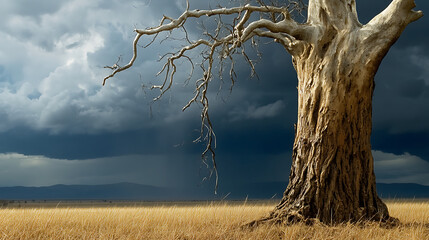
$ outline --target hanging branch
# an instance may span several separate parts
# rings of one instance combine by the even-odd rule
[[[184,111],[194,103],[202,105],[201,116],[201,136],[195,141],[206,141],[206,147],[202,154],[202,159],[206,164],[206,154],[211,153],[213,169],[211,173],[216,175],[216,190],[218,185],[218,176],[215,158],[216,138],[209,115],[209,105],[208,92],[209,84],[213,78],[214,61],[217,56],[222,67],[224,60],[231,61],[229,72],[232,87],[235,82],[236,75],[233,55],[241,54],[249,65],[253,76],[256,75],[255,65],[244,49],[244,43],[257,37],[267,37],[284,46],[286,50],[292,54],[296,54],[300,49],[300,43],[310,37],[311,27],[306,25],[297,23],[291,18],[290,11],[296,8],[301,8],[300,1],[291,1],[287,7],[268,6],[260,2],[260,6],[247,5],[238,7],[226,8],[221,7],[217,9],[207,10],[189,10],[189,1],[187,1],[187,10],[176,19],[164,16],[158,26],[145,29],[135,29],[136,35],[132,45],[133,55],[129,63],[121,67],[116,63],[112,66],[105,66],[113,70],[111,74],[104,78],[103,84],[118,73],[131,68],[137,59],[139,39],[143,36],[153,36],[150,42],[143,47],[145,48],[153,44],[160,33],[170,33],[167,39],[171,37],[172,30],[182,30],[185,34],[186,45],[176,52],[166,54],[159,59],[165,62],[158,74],[164,76],[161,84],[152,86],[151,89],[159,89],[160,93],[154,100],[158,100],[172,87],[177,69],[176,61],[184,59],[191,64],[191,77],[195,66],[188,52],[198,48],[205,48],[200,65],[204,75],[195,81],[195,88],[194,95],[182,109]],[[211,32],[207,31],[203,32],[204,39],[191,40],[185,25],[186,21],[191,18],[211,17],[218,16],[216,29]],[[222,19],[223,15],[235,15],[232,24],[223,23]],[[259,14],[259,19],[255,20],[254,12]],[[222,76],[223,67],[218,76]]]

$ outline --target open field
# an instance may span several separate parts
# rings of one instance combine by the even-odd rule
[[[265,215],[274,207],[275,203],[269,202],[200,203],[145,203],[123,204],[113,203],[109,204],[89,203],[85,205],[60,203],[55,204],[51,203],[28,206],[10,206],[6,208],[0,209],[0,239],[343,239],[429,239],[429,201],[412,201],[388,201],[388,206],[392,215],[399,218],[403,224],[392,229],[383,228],[376,224],[361,226],[346,224],[334,227],[297,225],[293,226],[264,226],[251,231],[238,228],[242,224]]]

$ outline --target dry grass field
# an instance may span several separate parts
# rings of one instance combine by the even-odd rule
[[[390,229],[383,228],[376,224],[363,225],[359,226],[348,224],[331,227],[318,225],[314,226],[297,225],[293,226],[265,226],[252,230],[243,230],[239,228],[242,224],[266,214],[274,207],[274,203],[250,202],[246,203],[182,204],[119,206],[103,206],[69,207],[65,206],[55,207],[12,207],[0,209],[0,239],[295,239],[366,239],[429,239],[429,201],[388,201],[388,206],[392,215],[399,218],[403,222],[401,226]]]

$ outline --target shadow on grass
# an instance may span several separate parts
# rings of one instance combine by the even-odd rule
[[[418,227],[425,228],[429,229],[429,223],[413,222],[411,223],[401,224],[401,226],[406,227],[412,228],[414,227]]]

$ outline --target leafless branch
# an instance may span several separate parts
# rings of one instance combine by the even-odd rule
[[[142,36],[153,36],[149,43],[144,45],[144,49],[154,43],[160,33],[168,33],[166,39],[172,39],[171,35],[174,30],[178,29],[183,31],[186,44],[176,52],[168,53],[162,56],[160,60],[165,62],[158,74],[164,76],[161,84],[152,86],[151,89],[159,89],[160,93],[154,100],[161,98],[172,86],[177,70],[177,60],[184,59],[191,63],[191,77],[194,70],[194,64],[191,58],[187,53],[197,48],[203,48],[201,57],[202,61],[200,65],[203,76],[195,81],[195,88],[194,95],[183,108],[183,111],[195,103],[202,106],[201,115],[201,136],[196,141],[206,140],[206,147],[202,154],[204,163],[207,154],[211,154],[213,172],[216,176],[216,189],[218,181],[218,176],[215,158],[216,138],[209,115],[209,104],[208,93],[209,85],[214,77],[213,73],[215,58],[220,64],[220,70],[218,74],[222,78],[224,61],[230,61],[229,76],[231,80],[231,89],[234,84],[236,77],[234,55],[238,54],[244,57],[250,68],[252,76],[257,76],[254,62],[246,52],[245,45],[247,41],[252,40],[252,46],[257,47],[254,37],[268,37],[284,46],[290,53],[294,53],[299,48],[299,44],[308,27],[297,23],[290,16],[291,5],[297,5],[302,1],[291,1],[288,6],[284,7],[266,5],[262,1],[258,0],[260,6],[253,6],[249,4],[238,7],[227,8],[221,7],[209,10],[190,10],[189,1],[186,1],[186,11],[176,19],[164,16],[158,26],[145,29],[135,29],[136,34],[133,44],[133,55],[129,63],[122,67],[118,65],[119,60],[111,67],[105,66],[112,70],[111,74],[104,78],[103,85],[110,78],[134,65],[137,56],[137,45]],[[191,18],[210,17],[215,15],[216,28],[212,31],[204,31],[205,39],[192,40],[185,26],[186,21]],[[235,15],[231,23],[223,23],[222,15]],[[255,21],[254,13],[261,14]]]

